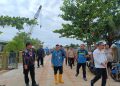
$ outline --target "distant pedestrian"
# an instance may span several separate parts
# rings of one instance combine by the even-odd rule
[[[112,50],[108,44],[105,44],[105,52],[107,59],[108,64],[107,62],[107,68],[110,69],[112,69],[112,65],[113,59],[112,54]]]
[[[39,86],[36,84],[35,77],[35,66],[34,68],[35,62],[34,51],[32,49],[32,44],[28,42],[27,44],[26,42],[26,48],[23,52],[23,69],[24,77],[26,85],[27,86],[31,86],[29,84],[29,80],[28,73],[30,72],[32,82],[32,86]]]
[[[40,47],[37,51],[37,58],[38,56],[37,61],[38,69],[40,66],[40,65],[44,66],[44,60],[45,54],[44,50],[42,46],[40,46]]]
[[[83,74],[83,78],[86,82],[87,81],[86,74],[86,65],[87,57],[89,56],[87,50],[85,50],[85,46],[86,45],[82,44],[81,43],[80,48],[77,53],[77,63],[76,74],[76,78],[78,76],[80,67],[82,66]]]
[[[99,42],[98,44],[98,48],[95,50],[94,50],[93,54],[94,64],[95,62],[96,73],[95,77],[91,80],[91,86],[94,86],[94,82],[95,84],[97,80],[98,81],[102,76],[102,82],[101,86],[106,86],[107,74],[106,68],[107,66],[107,60],[106,55],[104,49],[104,43],[103,42]]]
[[[73,48],[71,47],[70,47],[67,54],[67,58],[69,59],[69,65],[71,68],[72,70],[72,67],[74,64],[75,53]]]
[[[68,53],[68,49],[67,47],[65,51],[66,53],[65,64],[68,65],[68,55],[67,57]]]
[[[63,53],[60,48],[60,45],[56,45],[56,49],[52,52],[51,64],[52,63],[54,71],[54,74],[55,84],[62,83],[64,83],[63,79],[62,81],[63,69],[63,64],[64,60]],[[57,74],[58,70],[59,72],[59,76]],[[59,79],[57,78],[59,77]]]

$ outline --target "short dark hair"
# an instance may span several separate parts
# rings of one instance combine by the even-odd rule
[[[30,45],[32,45],[32,43],[28,42],[26,43],[26,47]]]
[[[56,46],[59,46],[59,44],[56,44]]]

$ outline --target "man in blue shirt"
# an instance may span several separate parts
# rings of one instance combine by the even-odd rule
[[[57,43],[56,48],[52,53],[51,63],[52,63],[54,71],[54,74],[55,84],[62,83],[64,83],[63,79],[62,81],[63,68],[64,56],[63,58],[62,51],[61,52],[60,47]],[[57,73],[59,69],[59,82],[57,78]]]
[[[86,63],[88,55],[88,53],[86,49],[85,51],[85,46],[86,45],[82,44],[81,43],[80,48],[77,53],[77,63],[76,74],[76,78],[78,76],[80,67],[82,66],[83,74],[83,78],[86,82],[87,81],[86,76]]]

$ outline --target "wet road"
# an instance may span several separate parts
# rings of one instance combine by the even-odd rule
[[[88,81],[84,81],[82,78],[82,73],[80,69],[80,73],[78,77],[75,77],[75,73],[76,73],[75,71],[76,67],[74,66],[72,70],[68,66],[64,65],[64,70],[63,79],[65,83],[64,84],[60,84],[56,85],[54,83],[53,71],[52,69],[50,59],[51,59],[50,57],[52,56],[46,56],[45,59],[45,63],[44,67],[37,68],[37,66],[35,71],[36,73],[36,82],[39,83],[40,86],[90,86],[90,80],[94,77],[93,73],[92,75],[88,69],[87,70],[87,77]],[[5,86],[25,86],[23,76],[24,78],[22,71],[22,64],[20,64],[18,69],[13,70],[3,73],[0,74],[0,86],[2,85]],[[110,86],[120,86],[120,82],[116,82],[111,79],[110,80]],[[101,86],[101,80],[100,80],[94,85],[97,86]],[[107,86],[109,86],[108,83],[107,81]]]

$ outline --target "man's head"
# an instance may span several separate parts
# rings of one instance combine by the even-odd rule
[[[59,50],[60,49],[60,45],[58,43],[56,46],[56,50]]]
[[[81,44],[80,47],[80,49],[84,50],[85,49],[85,45],[83,44]]]
[[[99,50],[100,49],[104,49],[105,44],[103,42],[99,42],[98,45]]]
[[[62,47],[64,46],[60,45],[59,44],[60,48],[64,48]]]
[[[33,48],[32,47],[32,44],[29,42],[26,43],[26,48],[29,49]]]

